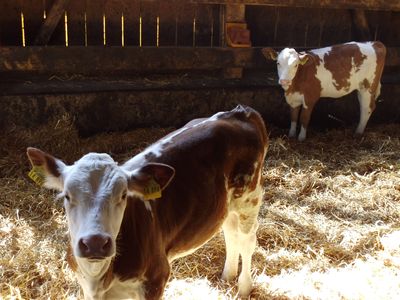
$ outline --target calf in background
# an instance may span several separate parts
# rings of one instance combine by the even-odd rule
[[[297,126],[299,114],[301,127],[298,137],[298,141],[304,141],[313,108],[320,97],[338,98],[347,95],[356,89],[360,106],[360,119],[355,133],[359,135],[363,134],[366,125],[375,107],[375,102],[380,93],[381,86],[380,82],[385,62],[386,48],[380,41],[362,43],[352,42],[298,53],[294,48],[286,48],[278,53],[270,48],[263,48],[262,52],[266,58],[276,60],[279,79],[279,83],[285,92],[285,98],[291,109],[291,124],[288,137],[295,137],[297,132]]]

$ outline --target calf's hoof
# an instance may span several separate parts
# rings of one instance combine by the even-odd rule
[[[237,271],[224,269],[224,270],[221,277],[222,280],[228,282],[232,281],[236,278],[237,274]]]
[[[245,274],[244,276],[240,275],[238,280],[239,292],[239,294],[240,298],[245,299],[247,299],[251,292],[253,288],[253,283],[250,275],[246,276]]]
[[[298,141],[300,142],[304,142],[306,140],[306,136],[300,136],[299,134]]]

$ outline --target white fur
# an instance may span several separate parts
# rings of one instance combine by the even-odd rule
[[[112,281],[112,283],[109,290],[107,291],[105,299],[124,299],[145,300],[145,291],[143,283],[143,280],[134,280],[136,279],[131,280],[121,281],[117,278]]]
[[[292,138],[296,136],[297,124],[297,122],[292,121],[290,127],[289,133],[289,137]]]
[[[304,95],[299,92],[293,92],[295,93],[291,93],[284,96],[286,96],[286,102],[293,108],[295,108],[301,105],[305,108],[307,108],[307,105],[305,104]]]
[[[307,132],[306,127],[305,129],[302,125],[300,131],[298,138],[299,141],[301,142],[305,140],[306,138],[306,130]]]
[[[87,300],[126,299],[145,300],[145,291],[143,283],[143,280],[131,279],[132,280],[121,281],[118,277],[113,278],[109,286],[105,290],[103,285],[103,281],[98,280],[93,280],[93,278],[88,278],[79,273],[76,274],[76,275],[81,286],[84,292],[84,299]]]

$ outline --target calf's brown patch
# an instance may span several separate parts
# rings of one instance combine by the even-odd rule
[[[335,82],[333,84],[337,90],[343,90],[349,91],[350,87],[350,80],[351,71],[353,67],[353,62],[356,72],[360,70],[360,68],[366,58],[366,55],[362,54],[358,45],[354,44],[347,44],[345,45],[338,45],[332,46],[330,51],[324,55],[324,67],[332,73],[332,76]]]
[[[306,106],[313,106],[317,102],[320,97],[322,89],[321,85],[321,81],[317,77],[317,68],[320,63],[320,58],[316,54],[309,52],[305,53],[309,58],[304,65],[299,65],[297,72],[293,80],[292,84],[289,88],[285,93],[285,95],[293,94],[297,92],[304,95],[304,99]]]

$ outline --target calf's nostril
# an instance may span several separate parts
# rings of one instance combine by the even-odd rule
[[[104,245],[103,246],[103,251],[107,253],[111,250],[112,245],[112,241],[110,237],[109,236],[106,240]]]
[[[89,251],[89,245],[88,247],[86,239],[80,239],[78,243],[79,243],[79,250],[83,253],[85,253]]]

